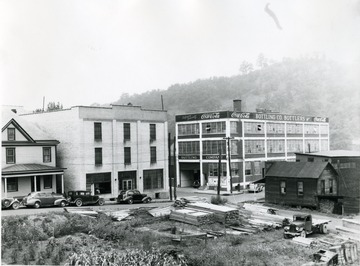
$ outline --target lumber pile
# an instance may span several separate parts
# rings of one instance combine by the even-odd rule
[[[207,203],[199,202],[196,202],[186,205],[190,208],[195,209],[201,211],[212,212],[214,215],[215,220],[219,222],[224,222],[226,223],[234,220],[238,220],[240,216],[239,215],[239,210],[235,208]]]
[[[85,216],[93,217],[97,217],[98,213],[98,212],[91,210],[93,209],[87,208],[82,208],[80,209],[76,207],[72,208],[66,207],[68,208],[64,208],[64,210],[65,212],[77,214]]]
[[[112,220],[117,221],[122,221],[130,218],[130,210],[119,210],[121,211],[116,211],[104,212],[104,213],[112,218]]]
[[[151,210],[147,211],[154,217],[160,217],[168,215],[170,215],[172,208],[173,207],[168,206],[166,207],[161,207],[155,208]]]
[[[316,243],[316,241],[314,239],[302,237],[295,237],[292,239],[295,243],[308,247],[313,247]]]
[[[169,219],[174,220],[194,225],[198,225],[209,224],[214,222],[214,214],[210,212],[195,210],[197,209],[185,208],[182,209],[179,209],[171,211]]]

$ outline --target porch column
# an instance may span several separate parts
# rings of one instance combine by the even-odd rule
[[[37,192],[37,177],[38,176],[34,175],[34,192]]]
[[[64,181],[63,174],[61,174],[61,192],[63,195],[64,191]]]
[[[5,176],[4,181],[4,196],[6,199],[7,195],[7,179]]]

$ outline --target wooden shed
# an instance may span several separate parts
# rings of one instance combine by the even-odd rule
[[[339,197],[338,192],[338,174],[330,163],[326,162],[273,162],[271,166],[268,169],[265,175],[266,184],[265,197],[266,202],[280,204],[319,208],[324,211],[329,212],[333,212],[338,207],[337,205]]]

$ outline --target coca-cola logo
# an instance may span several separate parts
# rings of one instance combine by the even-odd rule
[[[320,117],[314,117],[314,122],[326,122],[326,118]]]
[[[218,112],[214,113],[209,113],[203,114],[201,115],[201,119],[219,119],[220,117],[220,113]]]
[[[231,115],[232,118],[247,119],[251,118],[250,117],[250,113],[239,113],[233,112]]]

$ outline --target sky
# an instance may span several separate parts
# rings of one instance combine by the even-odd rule
[[[90,105],[96,102],[102,104],[114,102],[124,93],[135,94],[157,89],[164,90],[176,83],[187,83],[216,76],[231,76],[239,74],[240,63],[245,60],[254,63],[261,52],[268,58],[280,61],[285,57],[297,57],[318,54],[350,66],[360,62],[360,0],[155,0],[1,0],[0,5],[0,71],[1,103],[7,105],[20,105],[29,110],[41,108],[45,96],[45,105],[49,102],[61,102],[65,108],[77,105]],[[278,28],[273,19],[265,10],[266,3],[276,16],[282,29]],[[360,73],[360,69],[352,67],[352,71]]]

